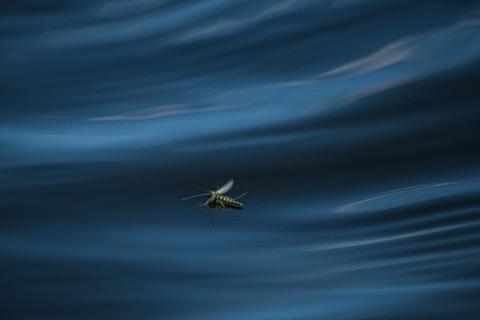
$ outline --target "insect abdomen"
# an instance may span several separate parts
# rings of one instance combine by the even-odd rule
[[[227,196],[219,196],[218,199],[218,201],[226,207],[236,209],[241,209],[243,208],[243,204],[242,203],[231,198]]]

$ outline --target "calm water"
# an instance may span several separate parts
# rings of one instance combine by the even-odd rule
[[[44,1],[11,1],[0,5],[0,81],[0,202],[2,217],[0,237],[1,319],[220,319],[293,320],[300,319],[480,319],[480,7],[479,1],[337,0],[67,1]],[[234,177],[233,197],[248,189],[245,211],[218,212],[212,228],[209,211],[195,206],[204,199],[181,202],[180,198],[199,192],[193,186],[212,188]]]

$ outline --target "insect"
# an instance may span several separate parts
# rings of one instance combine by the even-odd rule
[[[210,208],[222,208],[227,210],[232,209],[243,209],[244,204],[237,200],[249,193],[245,192],[239,196],[232,198],[224,194],[231,190],[234,184],[234,180],[230,179],[221,187],[214,191],[210,190],[205,190],[201,189],[202,191],[206,191],[209,193],[204,193],[181,199],[186,200],[196,197],[204,196],[208,196],[208,199],[203,203],[199,206],[207,206]]]

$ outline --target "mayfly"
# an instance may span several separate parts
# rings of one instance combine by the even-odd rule
[[[229,210],[230,209],[243,209],[244,204],[237,200],[249,193],[245,192],[239,196],[233,198],[225,195],[228,192],[232,189],[234,182],[232,178],[231,180],[227,181],[223,186],[214,191],[210,190],[201,190],[209,193],[204,193],[181,199],[186,200],[196,197],[204,196],[208,196],[208,200],[199,206],[207,206],[210,208],[221,208]]]

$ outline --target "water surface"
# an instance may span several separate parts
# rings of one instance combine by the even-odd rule
[[[0,199],[2,219],[0,236],[2,319],[366,319],[478,319],[480,315],[480,130],[480,4],[476,1],[341,0],[231,1],[185,1],[123,0],[119,1],[26,1],[0,5],[1,18]],[[179,199],[197,192],[194,186],[213,188],[232,178],[236,181],[232,196],[249,190],[244,211],[218,212],[212,228],[209,211]]]

